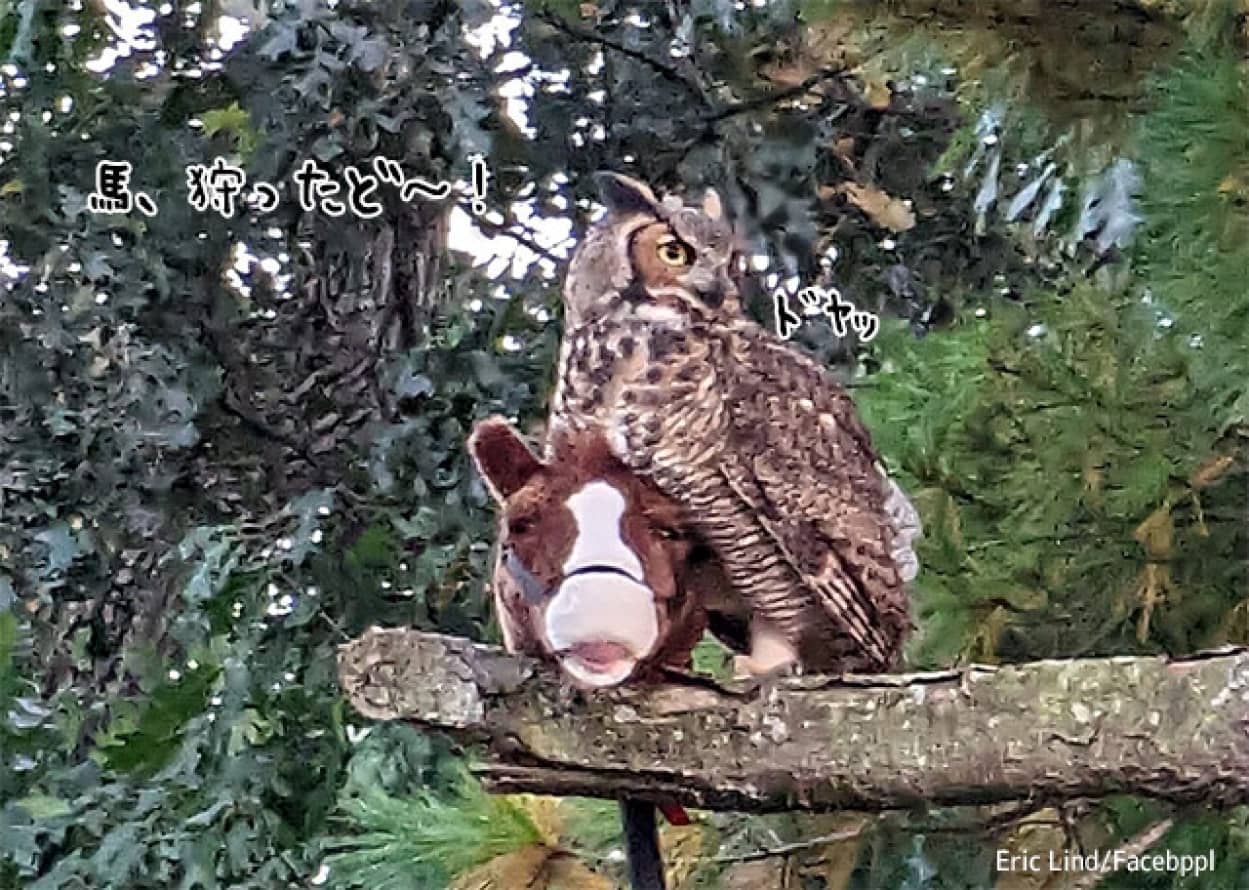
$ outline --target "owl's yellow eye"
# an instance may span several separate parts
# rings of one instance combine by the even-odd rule
[[[693,253],[687,246],[675,239],[669,239],[658,243],[657,248],[657,254],[660,260],[667,265],[677,267],[689,266],[693,260]]]

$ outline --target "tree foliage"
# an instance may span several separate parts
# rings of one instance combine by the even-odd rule
[[[583,803],[556,833],[513,801],[486,801],[463,787],[452,751],[401,726],[365,727],[338,699],[333,647],[373,623],[408,624],[487,639],[494,633],[483,588],[494,519],[461,445],[474,419],[499,412],[538,432],[559,339],[555,264],[592,212],[594,169],[631,171],[663,188],[719,187],[766,267],[751,310],[770,323],[768,290],[792,278],[835,284],[860,305],[893,319],[872,345],[838,341],[813,324],[802,342],[845,373],[889,463],[915,494],[926,520],[915,663],[1190,649],[1249,639],[1245,576],[1249,230],[1246,69],[1228,4],[1206,4],[1188,20],[1158,20],[1177,54],[1129,71],[1101,96],[1073,96],[1069,71],[1053,94],[1061,20],[994,72],[971,62],[1002,43],[993,12],[956,31],[946,4],[892,4],[874,12],[822,3],[540,4],[360,3],[170,4],[124,22],[110,6],[19,1],[0,10],[0,619],[0,889],[286,887],[298,881],[363,886],[389,879],[436,887],[480,861],[451,858],[487,836],[548,851],[514,866],[554,869],[556,844],[616,876],[611,808]],[[931,823],[876,826],[838,854],[849,866],[805,874],[827,886],[991,886],[990,843]],[[310,158],[340,176],[382,154],[427,180],[466,180],[469,153],[484,152],[492,173],[483,216],[460,191],[446,202],[408,201],[379,188],[384,213],[370,220],[302,210],[291,174]],[[712,853],[800,837],[813,824],[709,816],[686,841],[682,887],[734,880]],[[272,213],[248,205],[228,218],[189,206],[186,167],[222,156],[280,190]],[[1164,842],[1178,851],[1215,846],[1226,886],[1249,881],[1244,814],[1180,814]],[[127,159],[158,215],[88,213],[97,162]],[[1159,815],[1138,802],[1110,802],[1073,817],[1097,843],[1118,844]],[[498,244],[522,244],[537,261],[479,263],[447,245],[470,222]],[[221,49],[222,14],[250,28],[238,44]],[[1101,30],[1092,30],[1081,55],[1096,58]]]

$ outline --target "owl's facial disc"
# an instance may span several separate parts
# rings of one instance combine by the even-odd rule
[[[625,496],[609,483],[598,479],[581,488],[564,502],[574,519],[576,536],[563,567],[564,579],[546,607],[544,617],[544,634],[566,673],[580,685],[597,688],[615,685],[627,680],[639,663],[654,650],[660,636],[655,597],[645,580],[644,568],[636,551],[623,539],[621,528],[626,506]]]
[[[629,239],[631,266],[634,282],[650,297],[676,297],[691,300],[711,308],[721,308],[727,301],[736,301],[736,286],[731,277],[731,243],[725,233],[707,224],[706,219],[692,219],[690,210],[680,210],[665,220],[658,220],[639,226],[631,232]]]
[[[689,290],[686,279],[697,261],[697,249],[678,235],[665,221],[654,221],[634,229],[629,238],[629,250],[632,274],[635,282],[653,293],[666,288]]]

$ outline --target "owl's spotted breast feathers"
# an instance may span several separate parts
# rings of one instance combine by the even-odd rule
[[[599,423],[607,430],[614,449],[634,470],[652,477],[665,491],[687,504],[703,532],[725,560],[730,578],[757,611],[798,641],[813,639],[813,630],[832,621],[839,633],[823,635],[823,650],[807,652],[803,662],[846,669],[887,667],[893,660],[908,627],[903,582],[892,557],[893,533],[885,507],[887,494],[869,438],[848,396],[814,360],[778,343],[762,327],[742,318],[727,319],[713,309],[668,301],[656,302],[649,313],[636,313],[627,301],[613,300],[568,336],[553,413],[555,423]]]

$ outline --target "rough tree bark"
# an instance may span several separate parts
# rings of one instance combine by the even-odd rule
[[[585,696],[573,692],[543,665],[468,640],[401,629],[373,629],[340,649],[340,681],[354,708],[371,719],[402,719],[488,745],[491,761],[479,770],[488,787],[496,791],[677,800],[701,808],[752,811],[904,808],[920,803],[956,805],[1022,800],[1043,801],[1131,792],[1181,802],[1198,800],[1227,805],[1249,803],[1249,649],[1229,649],[1186,658],[1138,657],[1048,661],[924,674],[785,678],[753,688],[734,688],[688,679],[647,688],[628,688]]]

